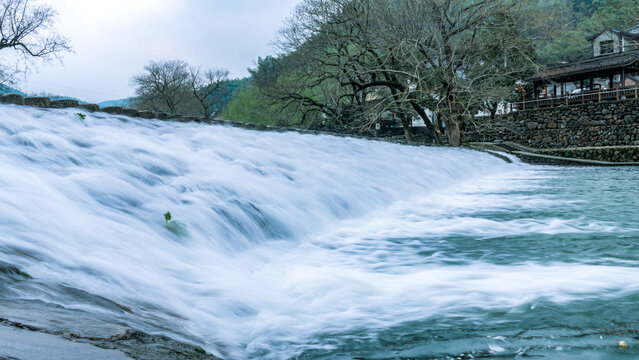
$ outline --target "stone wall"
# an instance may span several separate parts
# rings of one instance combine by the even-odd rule
[[[473,122],[465,125],[465,132],[466,140],[470,142],[481,142],[510,141],[538,149],[639,145],[639,102],[633,99],[612,102],[592,103],[581,105],[519,111],[508,114],[491,121],[487,118],[478,118]]]
[[[21,95],[17,94],[8,94],[0,96],[0,103],[46,108],[75,108],[86,111],[93,112],[102,112],[114,115],[122,115],[147,119],[153,119],[165,121],[192,122],[223,125],[237,127],[252,130],[286,132],[290,131],[307,134],[323,134],[344,137],[364,138],[374,140],[381,140],[398,143],[406,143],[403,139],[384,139],[379,137],[345,133],[285,127],[280,127],[268,125],[229,121],[220,119],[208,119],[176,114],[157,113],[150,111],[139,110],[114,106],[102,108],[95,104],[80,104],[75,100],[51,100],[45,97],[29,97],[25,98]]]

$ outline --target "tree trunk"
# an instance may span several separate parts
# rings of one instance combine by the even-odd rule
[[[461,139],[462,139],[460,126],[459,117],[455,116],[454,118],[446,121],[446,127],[445,131],[449,141],[449,145],[457,147],[461,145]]]
[[[495,102],[491,104],[490,113],[490,119],[493,120],[496,118],[496,114],[498,109],[498,105],[500,105],[496,102]]]
[[[423,108],[416,103],[410,100],[410,104],[413,109],[422,119],[426,127],[428,134],[437,144],[441,144],[441,142],[439,138],[435,132],[435,128],[433,124],[427,115]]]
[[[400,114],[401,119],[405,137],[407,142],[409,142],[409,143],[413,141],[411,129],[410,125],[410,121],[407,116],[408,115],[401,113],[403,114]]]

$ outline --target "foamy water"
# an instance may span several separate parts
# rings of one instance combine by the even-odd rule
[[[208,351],[228,359],[345,358],[392,358],[400,356],[459,356],[489,354],[533,354],[546,351],[610,351],[601,339],[619,321],[637,321],[635,300],[639,294],[636,202],[639,170],[534,167],[519,163],[510,164],[489,155],[468,150],[415,147],[337,137],[248,131],[229,127],[142,120],[93,112],[82,121],[73,110],[46,110],[0,105],[0,261],[17,266],[34,277],[34,286],[10,285],[4,298],[36,300],[94,313],[142,330],[200,344]],[[114,308],[60,289],[78,289],[120,305]],[[595,310],[602,301],[615,311],[603,316]],[[163,214],[170,210],[174,221],[166,225]],[[595,340],[575,345],[587,333]],[[566,336],[559,323],[577,333]],[[587,320],[573,317],[576,308]]]

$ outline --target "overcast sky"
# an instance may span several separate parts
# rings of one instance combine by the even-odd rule
[[[74,53],[64,55],[63,64],[56,62],[38,66],[38,71],[30,74],[25,82],[21,82],[17,87],[28,93],[44,92],[70,96],[92,102],[131,97],[134,91],[130,84],[131,77],[143,71],[143,66],[152,60],[181,59],[192,65],[208,68],[228,68],[232,77],[242,77],[248,75],[246,68],[254,65],[258,57],[276,53],[269,43],[274,40],[284,19],[289,16],[298,0],[44,0],[59,12],[58,31],[70,39]]]

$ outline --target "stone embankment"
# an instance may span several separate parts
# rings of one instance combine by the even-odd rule
[[[607,102],[518,111],[491,120],[487,118],[477,118],[473,123],[467,124],[465,134],[467,141],[474,143],[508,142],[527,146],[533,152],[541,155],[619,163],[639,162],[639,102],[633,99]]]

